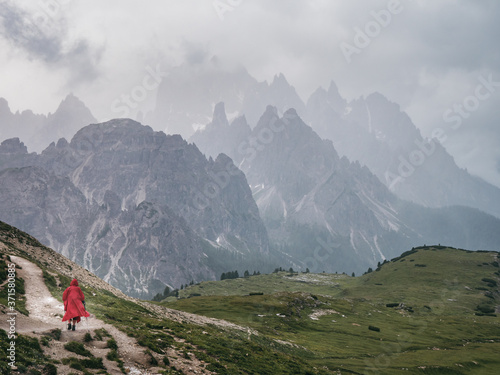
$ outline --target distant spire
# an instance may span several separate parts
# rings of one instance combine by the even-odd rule
[[[213,124],[219,124],[225,127],[229,125],[226,114],[224,102],[220,102],[218,103],[217,103],[214,109],[214,111],[212,121]]]
[[[272,84],[273,86],[277,86],[277,85],[286,87],[290,86],[286,78],[283,74],[284,73],[280,73],[277,75],[275,75]]]

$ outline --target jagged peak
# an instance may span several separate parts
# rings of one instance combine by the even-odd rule
[[[231,122],[230,126],[234,128],[248,128],[249,130],[251,129],[250,126],[247,121],[245,115],[242,115],[237,117]]]
[[[273,79],[273,81],[271,85],[272,86],[290,87],[290,85],[287,80],[283,73],[278,73],[280,74],[275,75]]]
[[[284,113],[283,118],[290,119],[300,118],[297,112],[294,108],[290,108]]]
[[[275,115],[273,116],[278,116],[278,111],[276,106],[268,105],[267,105],[265,110],[264,115],[266,114]]]
[[[70,92],[63,101],[63,102],[66,101],[80,101],[78,97],[76,96],[75,96],[73,92]]]
[[[337,84],[332,80],[331,79],[330,84],[328,90],[329,93],[333,92],[337,92],[338,94],[339,90]]]
[[[76,96],[72,93],[69,93],[61,102],[58,108],[57,108],[56,112],[59,111],[63,110],[67,108],[72,108],[70,109],[79,108],[84,109],[90,111],[83,101],[82,101]]]
[[[330,97],[334,97],[339,99],[344,100],[340,94],[338,87],[334,81],[332,80],[328,89],[328,94]]]
[[[3,112],[11,114],[11,110],[9,106],[8,102],[5,98],[1,97],[0,98],[0,113],[4,113]]]
[[[268,125],[273,119],[273,118],[277,119],[273,121],[279,120],[279,117],[277,107],[269,105],[268,105],[258,121],[256,128],[258,128],[264,126],[268,126]]]
[[[129,137],[133,137],[140,133],[148,132],[155,133],[153,129],[147,125],[143,125],[136,121],[128,118],[120,118],[118,119],[113,119],[106,122],[88,125],[80,129],[73,137],[70,144],[74,146],[77,143],[83,142],[98,143],[102,142],[103,138],[113,134],[125,134]],[[165,135],[163,132],[155,132],[161,134]]]
[[[237,116],[231,123],[231,125],[235,123],[247,123],[246,116],[244,114]]]
[[[0,153],[7,153],[26,154],[28,153],[27,148],[24,143],[20,141],[20,139],[16,137],[17,138],[11,138],[3,141],[0,145]]]
[[[385,96],[379,92],[373,92],[366,97],[365,102],[370,103],[388,105],[395,107],[397,107],[399,111],[400,109],[400,105],[391,101]]]
[[[219,164],[223,166],[225,169],[228,165],[228,163],[234,164],[232,159],[227,155],[224,153],[219,153],[215,160],[215,164]]]
[[[57,141],[56,148],[60,149],[68,147],[69,145],[68,141],[65,138],[61,138]]]
[[[212,124],[226,127],[229,125],[226,114],[225,110],[225,106],[224,102],[220,102],[215,105],[215,106],[213,114],[212,123]]]
[[[328,92],[324,87],[320,86],[311,94],[311,97],[320,96],[326,96]]]

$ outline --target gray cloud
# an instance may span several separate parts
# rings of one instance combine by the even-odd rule
[[[61,41],[59,36],[52,35],[48,35],[36,24],[37,18],[15,5],[9,1],[2,1],[0,4],[0,17],[2,36],[16,46],[28,52],[30,57],[40,59],[47,63],[53,63],[61,60],[62,56],[61,51]]]
[[[93,47],[84,37],[73,41],[68,40],[68,32],[65,18],[60,14],[50,15],[41,9],[30,13],[11,1],[5,0],[0,3],[0,24],[1,36],[8,41],[16,48],[24,51],[29,59],[41,61],[47,65],[69,71],[68,87],[84,81],[91,81],[99,75],[99,63],[103,49]]]
[[[334,80],[345,97],[351,99],[377,91],[401,106],[427,137],[435,127],[444,127],[443,112],[474,92],[478,76],[492,74],[495,81],[500,81],[500,52],[497,39],[500,34],[500,0],[443,0],[434,2],[421,0],[400,0],[402,11],[392,16],[390,21],[361,53],[354,55],[351,63],[347,62],[338,45],[342,42],[352,43],[356,28],[362,29],[373,19],[373,13],[387,9],[389,0],[274,1],[260,0],[234,2],[221,20],[210,1],[195,5],[175,0],[151,0],[144,4],[131,0],[123,0],[67,2],[48,28],[43,17],[33,22],[36,11],[29,12],[13,1],[0,0],[0,30],[2,37],[18,50],[23,50],[29,59],[43,62],[60,82],[57,93],[74,90],[89,105],[98,117],[108,118],[113,100],[142,82],[146,66],[174,66],[181,62],[197,65],[215,55],[224,63],[233,66],[241,63],[258,80],[271,80],[275,74],[282,72],[304,100],[320,86],[328,87],[330,80]],[[494,151],[487,153],[471,152],[487,140],[500,139],[498,123],[500,94],[500,87],[487,103],[482,104],[473,117],[475,126],[469,128],[470,121],[456,131],[449,132],[449,142],[446,146],[463,165],[483,176],[487,174],[482,157],[486,157],[495,172],[498,159]],[[95,46],[90,37],[106,42],[106,48]],[[25,78],[13,67],[7,74],[18,73],[20,82]],[[467,142],[472,137],[478,141]]]
[[[209,51],[207,47],[200,43],[196,43],[187,41],[183,41],[182,46],[184,50],[183,57],[185,63],[190,64],[198,64],[206,62],[211,56]]]

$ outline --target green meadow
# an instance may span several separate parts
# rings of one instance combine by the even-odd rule
[[[181,290],[178,299],[170,297],[156,304],[184,311],[226,320],[249,328],[244,331],[228,328],[170,320],[138,303],[122,299],[107,290],[81,285],[87,298],[87,308],[99,318],[113,325],[135,339],[145,355],[151,357],[151,364],[160,374],[179,374],[183,372],[173,366],[167,355],[169,348],[205,362],[206,369],[218,374],[418,374],[500,374],[500,286],[499,252],[475,252],[437,246],[414,248],[363,276],[353,277],[343,274],[320,274],[281,272],[220,281],[204,282]],[[60,299],[63,290],[71,278],[50,267],[43,256],[39,259],[28,249],[41,246],[21,232],[7,227],[2,252],[2,265],[13,254],[28,258],[42,267],[45,282],[54,297]],[[60,339],[48,331],[41,339],[20,335],[17,340],[19,370],[23,373],[53,373],[60,364],[40,349]],[[100,358],[93,359],[96,363],[77,366],[69,356],[64,360],[80,373],[102,373]],[[123,365],[119,347],[105,357]],[[0,350],[6,351],[6,332],[0,330]],[[9,238],[19,238],[28,248],[17,248]],[[2,373],[13,373],[2,358],[0,365]],[[102,331],[102,336],[110,343],[113,339]],[[88,343],[73,343],[76,349]],[[20,290],[23,281],[18,279]],[[0,295],[0,304],[5,304]]]
[[[500,367],[500,319],[497,315],[500,303],[498,252],[473,252],[437,246],[418,248],[382,265],[376,270],[359,277],[333,274],[319,274],[282,272],[214,282],[204,282],[181,291],[180,299],[161,302],[169,307],[225,320],[251,327],[263,337],[288,346],[293,354],[316,367],[344,373],[376,374],[398,374],[402,372],[420,374],[499,374]]]

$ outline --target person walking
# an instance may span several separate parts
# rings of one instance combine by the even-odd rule
[[[63,294],[63,298],[65,314],[62,321],[68,321],[68,325],[67,329],[75,332],[76,324],[80,322],[81,317],[89,317],[90,315],[85,308],[85,297],[82,291],[78,285],[78,281],[74,278],[71,282],[69,287],[65,290]]]

